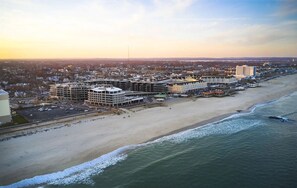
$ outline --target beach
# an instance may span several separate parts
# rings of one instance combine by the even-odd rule
[[[150,140],[195,126],[199,126],[234,113],[238,110],[248,110],[251,106],[280,98],[297,90],[297,75],[290,75],[263,82],[260,88],[250,88],[233,96],[221,98],[199,98],[194,101],[187,101],[166,106],[146,109],[135,112],[129,111],[120,115],[105,116],[104,118],[93,117],[71,126],[16,138],[0,142],[1,159],[0,162],[0,185],[6,185],[27,178],[58,171],[93,159],[126,145],[142,143]]]

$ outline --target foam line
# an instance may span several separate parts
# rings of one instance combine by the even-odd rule
[[[13,188],[24,187],[48,184],[65,185],[77,182],[88,184],[92,184],[93,183],[90,177],[97,174],[101,173],[104,169],[112,165],[114,165],[118,162],[123,160],[128,156],[124,152],[128,150],[132,149],[136,146],[133,145],[129,146],[125,146],[111,152],[107,154],[101,156],[93,160],[71,167],[61,171],[49,174],[41,175],[33,177],[34,178],[25,179],[7,186],[0,186],[2,188],[6,187]]]
[[[1,187],[11,187],[15,188],[22,187],[32,186],[49,184],[56,185],[66,185],[75,183],[86,184],[95,184],[90,177],[101,173],[108,167],[116,164],[120,161],[127,159],[127,154],[124,152],[135,149],[139,147],[143,147],[148,146],[152,144],[161,143],[166,141],[175,143],[179,143],[195,138],[200,138],[211,135],[226,134],[233,134],[250,128],[261,124],[261,120],[253,120],[239,119],[239,117],[245,116],[253,113],[259,107],[265,106],[283,99],[286,97],[282,97],[282,98],[272,101],[255,105],[246,113],[234,114],[221,120],[211,123],[206,124],[202,126],[166,136],[160,138],[149,142],[135,145],[130,145],[122,147],[107,154],[101,156],[93,160],[83,163],[79,165],[68,168],[62,171],[57,172],[33,177],[33,178],[26,179],[7,186],[0,186]]]

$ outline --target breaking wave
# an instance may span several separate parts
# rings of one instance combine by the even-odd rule
[[[84,184],[93,185],[94,183],[91,177],[98,174],[102,173],[107,167],[114,165],[121,161],[125,160],[127,157],[127,151],[133,150],[140,147],[148,146],[153,144],[165,142],[180,143],[184,142],[188,140],[196,138],[200,138],[212,135],[229,134],[234,134],[241,131],[257,126],[261,125],[261,119],[257,119],[245,118],[245,116],[251,115],[258,108],[275,102],[277,101],[271,101],[266,103],[258,104],[249,109],[251,110],[244,113],[234,114],[224,119],[195,128],[159,138],[159,139],[145,143],[134,145],[130,145],[122,147],[107,154],[101,156],[93,160],[83,163],[79,165],[68,168],[62,171],[57,172],[33,177],[33,178],[26,179],[7,186],[0,186],[1,187],[20,187],[50,185],[59,185],[80,184]],[[278,99],[282,100],[283,98]]]
[[[0,186],[1,187],[14,187],[12,188],[24,187],[49,184],[52,185],[66,185],[75,183],[84,184],[92,184],[94,183],[90,176],[96,175],[102,172],[106,168],[110,166],[114,165],[118,162],[123,160],[128,156],[124,152],[130,149],[133,149],[133,146],[125,146],[107,154],[101,156],[93,160],[83,163],[79,165],[68,168],[62,171],[57,172],[49,174],[42,175],[36,176],[32,178],[26,179],[7,186]]]

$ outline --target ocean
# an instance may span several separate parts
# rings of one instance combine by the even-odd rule
[[[209,187],[229,187],[259,187],[263,188],[284,187],[297,187],[297,92],[290,95],[268,103],[256,105],[250,112],[237,114],[216,122],[207,124],[203,126],[160,138],[154,141],[145,144],[126,146],[96,159],[70,168],[60,172],[39,176],[12,184],[10,187],[57,187],[79,188],[84,187],[101,187],[105,188],[112,187],[122,188],[127,187],[137,187],[141,188],[150,187]],[[279,116],[286,117],[285,121],[278,119],[270,119],[269,116]]]

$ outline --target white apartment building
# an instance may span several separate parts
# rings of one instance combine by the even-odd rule
[[[248,66],[246,65],[238,66],[237,64],[236,69],[236,77],[239,78],[244,78],[250,76],[255,76],[256,74],[256,67],[252,66]]]
[[[192,82],[184,82],[168,84],[168,90],[170,93],[177,94],[188,93],[186,92],[207,88],[207,83],[203,81],[194,81]]]
[[[11,122],[12,118],[11,117],[11,113],[9,103],[9,96],[7,92],[1,89],[0,90],[0,125],[3,124],[10,122]]]
[[[126,102],[125,99],[125,92],[121,89],[116,87],[108,86],[101,86],[91,89],[88,93],[88,100],[85,101],[88,103],[88,104],[108,106],[118,106],[122,105]]]
[[[202,79],[204,81],[208,84],[226,84],[228,85],[237,83],[237,79],[234,77],[214,76],[203,76]]]

